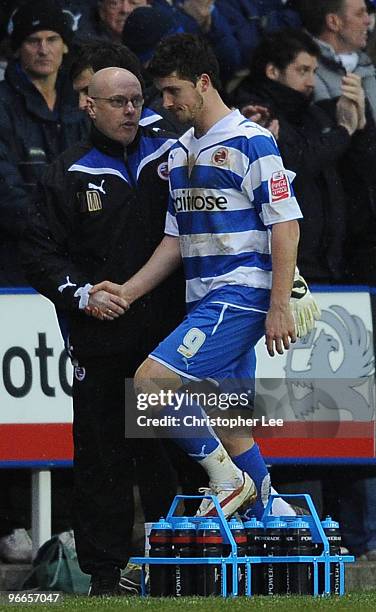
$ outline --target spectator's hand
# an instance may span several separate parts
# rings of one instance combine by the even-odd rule
[[[269,124],[267,127],[267,128],[273,135],[276,140],[278,140],[279,136],[279,131],[280,127],[279,120],[277,119],[273,119]]]
[[[282,355],[284,351],[289,349],[290,343],[295,343],[297,338],[293,316],[289,305],[284,306],[286,307],[271,306],[268,312],[265,323],[265,330],[266,344],[269,355],[273,357],[276,351],[277,353]]]
[[[248,104],[240,109],[240,112],[248,119],[264,127],[268,127],[271,121],[270,114],[270,110],[266,107],[261,105],[253,104]]]
[[[278,141],[279,135],[279,123],[278,119],[271,119],[270,111],[267,107],[260,105],[254,104],[250,104],[241,108],[240,112],[247,118],[252,121],[264,127],[270,131]]]
[[[358,125],[357,129],[364,129],[366,124],[365,107],[365,94],[362,85],[360,76],[352,73],[350,73],[342,78],[342,96],[355,103],[358,113]]]
[[[106,282],[95,286],[90,290],[90,294],[88,304],[85,310],[86,314],[101,320],[113,320],[124,314],[129,308],[128,303],[121,297],[106,290],[102,289],[100,285],[105,285]],[[116,285],[116,286],[120,287],[122,286]]]
[[[359,120],[359,116],[357,107],[355,103],[346,97],[342,95],[337,101],[336,110],[337,123],[342,126],[346,128],[346,129],[351,137],[358,128]]]
[[[182,6],[183,10],[189,15],[194,18],[200,27],[201,30],[206,33],[210,30],[211,24],[211,13],[213,5],[215,0],[184,0]]]

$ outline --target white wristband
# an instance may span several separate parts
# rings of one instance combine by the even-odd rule
[[[85,286],[78,288],[74,294],[74,297],[78,297],[80,298],[79,305],[79,309],[84,309],[88,306],[89,296],[90,298],[89,292],[93,285],[89,283],[88,282]]]

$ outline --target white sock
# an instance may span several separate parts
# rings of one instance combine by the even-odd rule
[[[211,486],[219,486],[223,489],[231,489],[239,487],[243,482],[243,473],[233,462],[222,443],[219,443],[218,447],[207,456],[199,462],[208,474]]]
[[[295,511],[288,502],[281,498],[273,499],[272,510],[272,516],[297,516]],[[271,496],[279,493],[271,486]]]

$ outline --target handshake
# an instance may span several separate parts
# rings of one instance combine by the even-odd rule
[[[120,285],[109,281],[104,281],[92,287],[88,291],[86,303],[84,310],[86,314],[100,320],[104,320],[111,321],[123,315],[130,307],[129,302],[123,297],[124,291],[124,285]]]
[[[86,314],[101,320],[111,321],[122,315],[130,308],[130,304],[126,297],[126,285],[121,285],[108,281],[104,281],[92,287],[89,291],[87,304],[84,309]],[[319,306],[311,293],[305,280],[300,274],[298,268],[296,268],[290,300],[290,306],[295,323],[296,333],[298,338],[302,338],[311,332],[315,325],[315,321],[320,319],[321,313]]]

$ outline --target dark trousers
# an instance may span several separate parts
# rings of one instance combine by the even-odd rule
[[[75,371],[73,390],[74,421],[73,425],[74,445],[74,470],[75,474],[73,520],[78,557],[81,569],[90,574],[110,571],[115,567],[124,568],[129,558],[134,515],[133,484],[139,478],[146,520],[156,520],[165,513],[175,492],[175,477],[160,440],[135,440],[125,439],[125,378],[131,378],[143,357],[137,354],[131,358],[124,355],[118,355],[110,358],[100,358],[80,361],[80,369]]]

